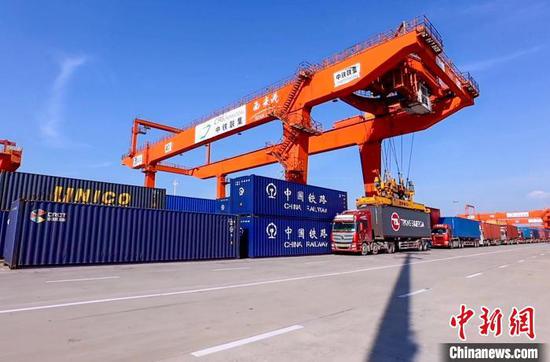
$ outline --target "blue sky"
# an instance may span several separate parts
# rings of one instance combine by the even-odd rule
[[[447,215],[462,210],[464,203],[472,203],[480,210],[520,210],[550,206],[550,91],[547,72],[550,56],[549,4],[545,1],[397,2],[363,1],[279,1],[275,2],[229,1],[1,1],[0,6],[0,80],[0,137],[14,140],[24,147],[23,171],[136,184],[143,184],[142,173],[120,166],[120,156],[128,150],[132,118],[139,116],[178,127],[292,73],[301,61],[315,61],[395,26],[401,21],[426,14],[444,37],[445,51],[462,71],[472,71],[482,90],[476,104],[415,136],[410,176],[416,183],[417,201],[442,208]],[[356,147],[311,157],[309,182],[313,184],[346,190],[352,199],[362,194],[361,171]],[[275,122],[212,145],[215,160],[264,146],[266,142],[279,140],[281,125]],[[172,190],[172,180],[178,179],[177,193],[201,197],[215,197],[214,181],[160,174],[157,185]],[[313,117],[329,129],[334,121],[359,113],[340,102],[314,108]],[[204,148],[173,160],[178,164],[193,165],[203,161]],[[281,177],[281,168],[276,165],[254,170],[258,174]],[[409,152],[411,136],[402,139],[406,156]]]

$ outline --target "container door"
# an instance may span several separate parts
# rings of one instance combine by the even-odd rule
[[[8,215],[7,225],[4,248],[3,252],[4,256],[4,263],[8,265],[11,268],[16,268],[18,259],[19,240],[18,233],[18,220],[20,215],[19,210],[24,207],[24,203],[17,201],[12,204],[13,205]]]

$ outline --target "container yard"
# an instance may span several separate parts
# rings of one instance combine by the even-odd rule
[[[508,124],[496,125],[492,119],[523,121],[513,109],[503,113],[505,89],[495,80],[497,70],[532,54],[548,51],[541,44],[489,58],[491,46],[502,41],[494,28],[489,38],[481,26],[516,10],[489,17],[494,7],[447,4],[455,20],[440,15],[439,5],[427,4],[437,18],[388,16],[395,11],[382,3],[366,19],[353,18],[365,4],[352,2],[346,14],[344,4],[316,4],[327,13],[310,6],[308,19],[289,27],[277,4],[256,5],[269,17],[251,22],[257,12],[241,4],[144,3],[133,6],[90,3],[87,9],[53,3],[55,26],[37,18],[27,24],[41,6],[8,2],[5,6],[14,36],[8,48],[48,46],[47,52],[58,54],[58,72],[50,87],[44,85],[43,65],[28,66],[31,79],[20,76],[27,52],[15,51],[18,65],[11,65],[7,83],[17,95],[30,88],[49,89],[43,105],[30,107],[5,94],[9,110],[42,109],[34,127],[6,113],[0,131],[0,166],[0,320],[4,330],[0,343],[3,360],[26,361],[429,361],[545,361],[550,334],[550,291],[546,288],[550,264],[550,167],[538,141],[514,165],[515,153],[508,151],[506,173],[483,146],[490,137],[496,150],[528,136]],[[74,55],[53,49],[48,36],[90,49]],[[265,84],[289,66],[289,77],[244,96],[250,85]],[[87,67],[95,70],[87,75],[88,88],[72,92],[72,84]],[[529,114],[535,136],[548,134],[539,121],[545,115]],[[534,34],[546,30],[543,19],[523,24]],[[520,106],[535,113],[542,101],[526,100]],[[540,5],[531,17],[550,12],[548,5]],[[28,39],[25,28],[42,24]],[[525,80],[510,79],[517,87],[526,87]],[[27,93],[26,103],[40,98]],[[300,57],[322,60],[300,63]],[[238,37],[238,47],[228,45]]]

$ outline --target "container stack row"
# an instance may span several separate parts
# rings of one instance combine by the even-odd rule
[[[239,256],[239,233],[238,216],[218,213],[213,209],[203,212],[198,210],[183,212],[166,210],[166,202],[173,202],[166,194],[165,189],[153,189],[143,187],[35,174],[2,172],[0,176],[0,206],[9,209],[9,213],[0,211],[0,250],[6,264],[13,268],[32,266],[172,261],[235,258]]]
[[[347,192],[301,184],[254,175],[231,179],[230,188],[229,212],[240,215],[241,236],[241,256],[254,258],[259,257],[309,255],[318,254],[326,254],[331,252],[330,239],[333,217],[347,209]]]

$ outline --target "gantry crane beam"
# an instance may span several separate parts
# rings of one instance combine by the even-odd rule
[[[322,103],[339,98],[352,102],[350,98],[356,91],[367,90],[384,75],[399,67],[413,55],[423,62],[425,66],[430,68],[430,76],[422,78],[437,95],[442,89],[447,89],[466,103],[472,104],[477,87],[471,80],[460,74],[452,64],[442,53],[442,43],[439,35],[426,19],[404,23],[395,31],[383,34],[349,49],[344,52],[313,66],[302,67],[294,78],[272,87],[261,93],[252,96],[232,107],[228,107],[161,141],[137,150],[137,138],[139,127],[134,126],[131,151],[123,159],[123,164],[138,169],[143,169],[146,175],[146,186],[154,186],[154,176],[159,167],[159,163],[174,156],[198,147],[277,119],[283,121],[283,142],[271,150],[272,154],[285,168],[287,178],[300,182],[305,182],[307,175],[308,138],[318,133],[310,116],[311,108]],[[384,83],[372,88],[384,92]],[[409,64],[413,70],[415,64]],[[404,82],[404,89],[408,85]]]
[[[476,82],[468,75],[461,74],[443,52],[441,38],[426,18],[402,23],[398,28],[357,45],[318,64],[302,66],[295,76],[250,96],[239,102],[202,119],[182,130],[136,119],[132,132],[131,150],[123,158],[123,164],[145,172],[145,186],[153,187],[157,170],[205,178],[218,177],[218,197],[223,197],[225,190],[225,178],[226,174],[277,162],[283,164],[286,179],[306,183],[309,155],[355,145],[359,145],[366,193],[380,167],[380,142],[386,138],[427,128],[462,108],[472,104],[479,92]],[[281,120],[283,125],[283,140],[276,145],[221,161],[207,164],[189,169],[169,165],[164,161],[174,156],[244,131],[276,119]],[[339,122],[334,129],[322,133],[310,115],[312,108],[320,104],[339,99],[363,111],[369,112],[375,119],[356,118]],[[163,129],[174,134],[162,140],[137,149],[137,141],[143,126]]]
[[[482,213],[477,213],[471,214],[467,213],[460,215],[460,217],[471,218],[481,221],[492,221],[505,222],[508,224],[518,224],[541,223],[546,228],[550,228],[550,208],[518,212],[504,212]]]

